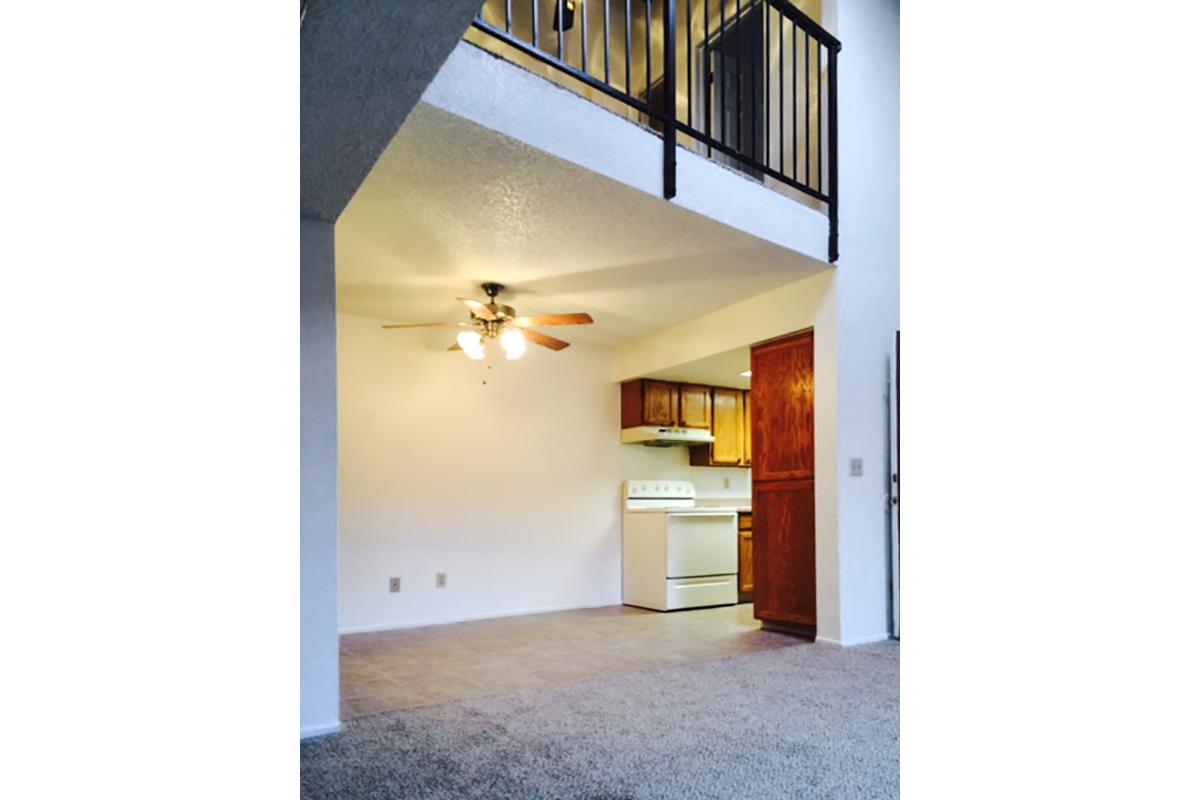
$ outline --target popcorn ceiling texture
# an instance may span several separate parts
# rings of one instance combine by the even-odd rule
[[[301,216],[334,223],[467,28],[483,0],[310,0],[301,30]]]

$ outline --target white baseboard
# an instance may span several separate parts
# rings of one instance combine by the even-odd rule
[[[572,604],[502,611],[444,619],[347,627],[339,628],[339,635],[387,631],[482,620],[547,613],[605,607],[620,604],[619,601],[585,605]]]
[[[818,635],[814,641],[843,647],[849,647],[886,641],[890,639],[889,633],[883,633],[841,640],[825,637]]]
[[[337,722],[321,725],[311,726],[307,728],[301,728],[300,735],[300,739],[305,739],[339,732],[342,728],[342,723],[339,721]]]

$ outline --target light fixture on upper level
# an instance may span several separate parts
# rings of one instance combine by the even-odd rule
[[[496,303],[496,297],[504,288],[501,284],[486,283],[481,286],[489,298],[487,303],[468,298],[456,298],[470,310],[469,322],[447,323],[404,323],[382,325],[386,329],[450,326],[462,328],[450,350],[460,350],[473,360],[484,359],[486,341],[498,338],[508,360],[519,359],[526,351],[528,341],[556,351],[568,348],[569,343],[530,329],[539,326],[592,324],[593,320],[587,313],[580,313],[530,316],[517,316],[513,307]]]
[[[559,31],[560,19],[559,19],[560,7],[562,12],[561,29],[563,31],[571,30],[574,26],[576,6],[575,0],[561,0],[561,2],[555,3],[553,20],[552,21],[552,30]]]

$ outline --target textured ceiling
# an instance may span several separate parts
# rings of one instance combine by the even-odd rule
[[[309,0],[300,30],[301,104],[301,215],[332,222],[336,219],[457,43],[482,4],[482,0]]]
[[[455,295],[481,296],[478,283],[497,280],[513,289],[501,297],[523,314],[585,311],[596,319],[594,327],[559,329],[571,341],[613,344],[650,333],[812,274],[824,266],[794,252],[763,241],[427,105],[418,104],[337,222],[336,236],[339,310],[398,321],[454,321],[466,316]]]

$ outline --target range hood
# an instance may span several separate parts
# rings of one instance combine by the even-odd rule
[[[687,446],[699,444],[713,443],[715,439],[710,431],[703,429],[664,427],[652,426],[641,426],[621,429],[621,443],[632,444],[640,444],[653,447]]]

